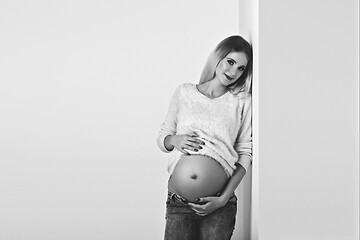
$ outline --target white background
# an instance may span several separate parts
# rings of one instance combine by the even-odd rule
[[[159,126],[166,112],[171,94],[176,86],[184,82],[197,82],[203,65],[210,51],[222,38],[238,33],[242,1],[226,1],[151,1],[15,1],[0,1],[0,238],[9,240],[34,239],[161,239],[163,235],[167,176],[165,156],[157,148],[155,141]],[[260,206],[254,227],[261,240],[323,240],[327,239],[356,240],[358,235],[358,132],[358,2],[354,0],[340,1],[331,0],[301,1],[260,1],[259,23],[260,55],[259,81],[254,94],[259,107],[255,113],[259,115],[259,145],[256,154],[260,157],[254,170],[259,171],[258,199],[252,199]]]
[[[156,137],[167,110],[170,98],[176,86],[185,82],[197,83],[203,66],[208,55],[218,42],[229,35],[238,34],[238,1],[177,1],[96,1],[92,0],[60,1],[46,1],[2,0],[0,4],[0,224],[0,239],[8,240],[69,239],[163,239],[167,176],[165,154],[161,153],[156,144]]]

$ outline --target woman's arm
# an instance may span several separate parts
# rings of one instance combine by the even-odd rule
[[[174,149],[174,145],[172,144],[172,140],[174,135],[167,135],[164,140],[164,144],[165,148],[169,151],[172,151]]]
[[[234,146],[235,151],[237,152],[239,156],[238,163],[247,170],[251,164],[252,160],[252,102],[251,95],[248,95],[242,99],[243,106],[242,104],[241,119],[241,126],[236,140]]]
[[[246,171],[244,167],[239,164],[237,164],[237,168],[234,172],[229,181],[225,189],[221,194],[220,196],[219,196],[223,206],[224,205],[225,205],[233,194],[234,194],[235,189],[236,189],[242,180],[246,173]]]
[[[173,150],[173,147],[171,147],[168,142],[167,144],[165,141],[168,137],[176,134],[177,124],[177,115],[181,86],[178,86],[172,96],[165,119],[161,125],[161,128],[158,134],[157,141],[158,147],[159,145],[160,150],[167,153]]]
[[[198,149],[201,149],[201,145],[206,144],[202,141],[197,139],[198,135],[194,132],[190,132],[186,134],[177,135],[177,118],[178,110],[180,102],[179,101],[181,90],[183,85],[180,85],[175,91],[171,99],[168,111],[164,121],[161,125],[160,131],[158,135],[157,142],[160,149],[164,152],[169,153],[175,148],[184,154],[189,155],[186,149],[194,151],[198,151]]]

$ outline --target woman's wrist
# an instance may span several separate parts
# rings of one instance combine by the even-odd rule
[[[230,194],[223,193],[224,194],[222,194],[218,197],[220,198],[220,202],[221,202],[223,206],[228,202],[230,198],[233,194],[234,193]]]
[[[172,151],[174,149],[174,145],[172,144],[172,140],[174,135],[167,135],[164,139],[164,145],[165,147],[168,151]]]

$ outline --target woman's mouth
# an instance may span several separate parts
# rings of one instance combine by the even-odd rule
[[[224,74],[229,81],[231,81],[235,78],[229,76],[226,74]]]

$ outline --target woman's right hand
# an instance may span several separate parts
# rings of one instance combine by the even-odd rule
[[[201,145],[205,145],[205,143],[197,138],[199,136],[193,131],[186,134],[180,135],[170,135],[165,138],[165,144],[167,145],[171,145],[184,154],[189,155],[191,155],[185,150],[197,151],[200,149],[202,149]]]

